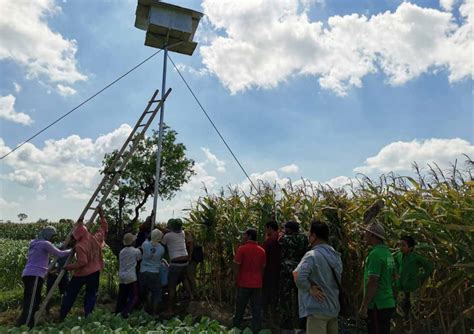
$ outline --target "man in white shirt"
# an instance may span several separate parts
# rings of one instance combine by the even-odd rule
[[[139,290],[136,271],[137,262],[143,257],[140,250],[134,247],[136,236],[130,233],[126,233],[123,239],[124,248],[121,251],[119,255],[119,293],[118,293],[116,309],[115,313],[120,313],[126,319],[130,313],[138,302],[139,298]]]
[[[166,233],[163,238],[161,243],[167,247],[170,261],[168,276],[168,284],[170,304],[167,313],[171,313],[176,300],[176,286],[185,280],[188,263],[188,253],[186,249],[185,235],[182,229],[182,223],[181,219],[170,219],[168,222],[168,228],[171,232]]]

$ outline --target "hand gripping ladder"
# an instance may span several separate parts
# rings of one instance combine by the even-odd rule
[[[86,215],[89,211],[93,212],[87,220],[87,227],[90,228],[98,213],[98,208],[102,206],[119,179],[122,172],[125,168],[127,164],[141,140],[144,139],[145,134],[158,112],[162,109],[163,103],[171,92],[171,88],[167,90],[162,100],[155,100],[159,90],[155,91],[132,131],[121,148],[115,156],[108,169],[103,172],[104,176],[79,217],[79,220],[86,220]],[[45,311],[47,305],[65,273],[65,269],[62,269],[50,290],[35,315],[35,325],[38,323]],[[73,250],[65,263],[68,264],[75,255]],[[68,235],[67,242],[69,241],[72,234],[72,230]],[[55,265],[56,261],[50,264],[50,270]],[[98,200],[98,204],[94,207],[91,206]],[[101,195],[100,199],[97,197]]]

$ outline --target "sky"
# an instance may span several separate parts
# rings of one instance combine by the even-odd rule
[[[192,56],[169,53],[253,180],[259,179],[280,184],[304,179],[337,187],[342,186],[361,173],[374,177],[392,171],[402,175],[410,175],[414,161],[424,168],[436,161],[444,170],[457,159],[462,166],[466,154],[474,159],[473,68],[473,40],[474,0],[407,1],[385,0],[276,0],[233,1],[227,0],[181,1],[170,2],[204,13],[195,37],[198,47]],[[101,1],[0,0],[0,25],[0,155],[4,154],[156,51],[144,45],[145,32],[134,27],[136,1],[114,0]],[[161,89],[163,54],[158,55],[57,124],[0,162],[0,220],[18,221],[18,212],[27,213],[29,222],[44,219],[77,218],[100,180],[98,173],[103,155],[121,146],[155,89]],[[181,216],[202,195],[204,185],[211,193],[229,185],[249,187],[245,177],[169,62],[166,85],[174,89],[166,102],[164,121],[178,132],[178,141],[186,145],[188,157],[195,160],[195,175],[171,201],[159,201],[158,219]]]

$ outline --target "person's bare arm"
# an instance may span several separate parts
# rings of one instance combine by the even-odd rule
[[[359,311],[359,314],[361,318],[367,318],[368,306],[375,296],[378,288],[379,277],[378,276],[370,275],[368,279],[367,287],[365,295]]]

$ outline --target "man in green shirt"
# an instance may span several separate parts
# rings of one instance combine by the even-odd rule
[[[376,222],[363,229],[366,231],[365,238],[367,243],[371,248],[364,264],[364,297],[359,312],[361,318],[366,318],[368,322],[368,334],[390,334],[390,323],[392,315],[395,309],[395,300],[392,286],[394,281],[395,271],[395,263],[392,255],[388,247],[385,243],[385,232],[383,227]]]
[[[404,314],[407,319],[409,318],[411,305],[411,296],[433,272],[433,266],[429,261],[414,251],[415,241],[413,237],[409,236],[402,236],[399,242],[400,251],[396,253],[394,257],[397,271],[398,273],[396,284],[397,290],[404,294],[403,301],[401,306]]]

